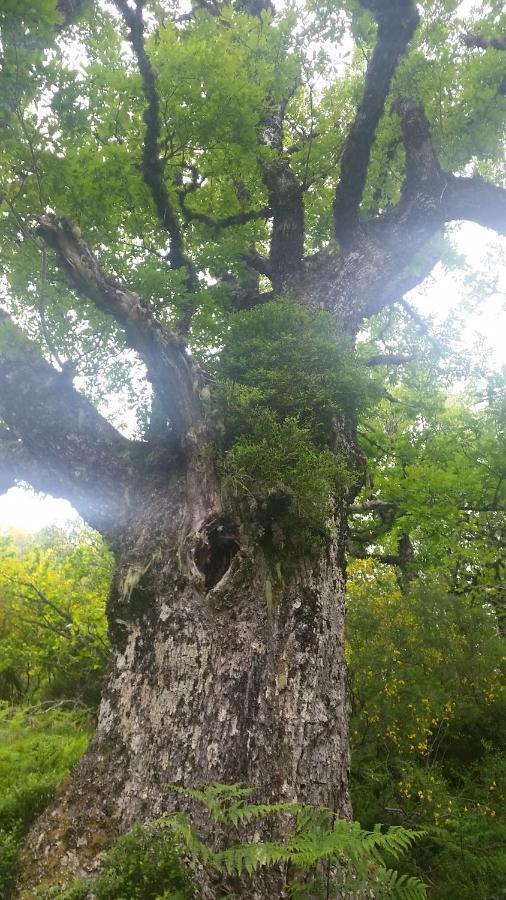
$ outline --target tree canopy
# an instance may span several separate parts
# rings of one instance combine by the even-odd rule
[[[504,232],[504,194],[500,188],[504,117],[503,11],[500,3],[484,3],[467,17],[459,2],[363,2],[295,5],[196,3],[187,10],[163,3],[30,2],[4,5],[0,21],[3,58],[0,76],[2,211],[0,237],[5,305],[33,344],[2,363],[2,415],[24,444],[15,447],[16,470],[2,482],[20,477],[70,493],[61,451],[59,476],[44,470],[42,407],[51,408],[52,430],[63,416],[66,430],[89,445],[104,442],[121,455],[125,445],[70,389],[70,380],[114,422],[140,437],[166,430],[184,431],[199,413],[190,370],[199,362],[205,366],[225,338],[232,315],[284,292],[330,310],[341,329],[354,334],[362,318],[399,299],[430,270],[441,252],[436,237],[445,222],[466,218]],[[29,422],[11,412],[8,386],[13,378],[30,394]],[[2,313],[2,346],[22,342]],[[38,453],[31,452],[26,434],[39,418]],[[70,466],[78,463],[84,485],[87,466],[66,443]],[[124,413],[126,404],[136,411],[137,427]],[[51,380],[50,398],[41,388],[46,373]],[[64,377],[60,378],[37,357],[37,351]],[[3,439],[4,453],[14,458],[7,434]]]

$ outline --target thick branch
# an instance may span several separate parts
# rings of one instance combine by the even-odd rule
[[[111,523],[125,505],[124,491],[132,474],[130,470],[130,442],[121,436],[97,411],[94,406],[75,390],[67,378],[50,366],[11,321],[5,312],[0,311],[0,414],[8,427],[0,432],[0,488],[5,491],[18,480],[26,480],[39,490],[68,498],[90,523],[103,531],[105,522]]]
[[[288,280],[301,270],[304,250],[304,193],[302,185],[296,180],[289,161],[283,153],[284,137],[283,125],[285,112],[289,97],[287,97],[261,122],[259,143],[277,152],[277,157],[264,168],[264,182],[267,188],[272,221],[272,229],[269,258],[269,273],[275,293],[282,291]]]
[[[365,186],[369,161],[378,123],[382,115],[393,76],[399,61],[406,51],[409,42],[418,24],[419,16],[413,0],[362,0],[362,4],[372,11],[378,23],[377,41],[366,74],[364,94],[347,136],[341,162],[341,172],[333,207],[336,237],[343,244],[349,243],[352,234],[358,223],[359,208]]]
[[[429,124],[423,108],[408,98],[402,98],[395,104],[394,111],[401,117],[401,129],[406,155],[406,168],[405,181],[403,187],[403,195],[420,190],[424,183],[437,181],[441,175],[441,170],[433,147]]]
[[[272,281],[273,279],[273,275],[269,259],[261,255],[255,248],[251,247],[244,253],[244,259],[247,265],[256,272],[264,275]]]
[[[479,177],[459,177],[441,170],[432,144],[429,124],[422,108],[409,99],[401,99],[396,108],[401,117],[401,125],[406,154],[406,177],[403,193],[403,200],[394,214],[404,215],[403,204],[409,206],[413,201],[427,213],[436,215],[441,224],[456,220],[473,221],[504,235],[506,227],[506,191],[502,188],[485,181]]]
[[[231,215],[220,219],[216,219],[204,213],[192,209],[187,206],[184,201],[184,196],[181,196],[180,205],[186,221],[196,221],[206,225],[210,228],[215,229],[221,229],[245,224],[251,221],[255,221],[269,218],[271,214],[269,207],[264,207],[258,210],[251,210]]]
[[[473,221],[506,235],[506,191],[477,177],[459,177],[441,170],[432,145],[429,126],[423,110],[409,100],[401,100],[398,105],[407,161],[405,182],[400,202],[396,206],[354,232],[343,252],[322,253],[306,261],[305,276],[293,284],[293,291],[306,304],[327,309],[334,314],[338,327],[355,335],[364,318],[377,314],[386,306],[400,302],[403,294],[412,289],[428,275],[440,256],[425,252],[429,241],[442,230],[447,222],[458,220]]]
[[[115,318],[124,328],[127,344],[138,353],[146,366],[148,376],[157,394],[163,403],[172,428],[180,435],[184,435],[192,426],[196,420],[199,403],[198,390],[199,385],[198,372],[179,337],[165,330],[152,314],[138,294],[106,276],[77,228],[67,220],[48,214],[39,219],[39,232],[47,244],[56,251],[58,262],[66,272],[73,287],[93,301],[98,308]]]
[[[142,80],[143,90],[147,103],[144,113],[145,130],[141,169],[144,180],[152,195],[159,220],[170,236],[170,264],[176,269],[185,267],[188,272],[188,287],[193,288],[196,283],[192,265],[184,253],[183,240],[178,218],[167,189],[165,179],[164,163],[160,156],[159,148],[160,134],[160,104],[156,84],[156,77],[150,60],[145,48],[142,3],[137,1],[135,11],[128,5],[127,0],[114,0],[115,4],[122,16],[129,30],[129,39],[137,61]]]
[[[483,180],[479,176],[469,177],[460,177],[448,174],[444,192],[441,197],[441,211],[445,222],[456,220],[472,221],[485,227],[490,228],[502,235],[506,235],[506,190]]]
[[[0,494],[5,493],[20,481],[27,482],[37,489],[45,492],[49,491],[50,481],[48,472],[44,468],[37,464],[27,451],[23,444],[8,429],[0,428]]]

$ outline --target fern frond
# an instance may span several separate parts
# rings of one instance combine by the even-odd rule
[[[301,806],[295,803],[249,804],[247,800],[252,791],[242,785],[223,785],[214,783],[198,790],[168,785],[175,792],[189,796],[203,804],[217,823],[237,826],[268,815],[288,813],[296,817],[294,832],[281,842],[259,842],[239,843],[217,852],[211,849],[201,840],[187,813],[177,813],[157,820],[173,830],[188,854],[218,871],[241,875],[251,875],[261,868],[287,862],[296,870],[314,874],[312,890],[317,890],[318,863],[328,860],[335,871],[335,887],[344,886],[350,897],[362,897],[377,889],[381,892],[376,895],[399,900],[422,900],[426,895],[424,884],[413,876],[401,875],[386,866],[386,860],[396,859],[408,850],[426,832],[409,830],[399,826],[392,826],[386,830],[379,824],[371,831],[363,830],[359,823],[336,819],[333,811],[325,807]],[[291,897],[317,896],[306,891],[306,883],[291,886]]]
[[[390,900],[426,900],[427,895],[426,890],[426,886],[418,878],[404,874],[400,875],[394,870],[383,868],[378,868],[376,873],[381,883],[389,890],[387,895]]]

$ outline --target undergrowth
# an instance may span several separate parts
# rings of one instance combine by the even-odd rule
[[[289,803],[255,804],[249,802],[251,791],[239,785],[212,784],[200,790],[170,788],[204,805],[214,823],[225,831],[235,831],[255,820],[275,817],[287,836],[284,840],[235,843],[217,851],[203,841],[187,813],[174,813],[144,827],[138,824],[104,856],[102,873],[92,882],[77,881],[64,891],[46,893],[43,900],[86,900],[91,896],[96,900],[183,900],[200,896],[187,872],[203,866],[216,872],[217,882],[222,884],[220,896],[232,899],[226,876],[240,876],[243,883],[242,897],[252,876],[261,869],[282,865],[288,873],[289,895],[294,900],[341,897],[344,890],[349,900],[362,900],[364,896],[397,900],[423,900],[426,896],[425,887],[416,877],[398,874],[389,865],[409,850],[422,833],[394,826],[385,831],[378,825],[371,831],[362,830],[359,824],[337,820],[331,810]],[[189,868],[182,866],[182,857]]]
[[[22,841],[33,820],[47,805],[56,787],[66,776],[85,750],[90,734],[89,713],[80,711],[38,707],[17,709],[3,705],[0,709],[0,897],[7,899],[12,892]]]
[[[164,829],[137,824],[117,841],[113,848],[104,856],[102,873],[92,882],[76,881],[65,890],[53,891],[45,894],[45,900],[86,900],[92,895],[95,900],[170,900],[189,900],[196,895],[192,886],[190,876],[181,861],[175,835]]]

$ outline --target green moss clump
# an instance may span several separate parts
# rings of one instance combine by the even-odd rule
[[[252,425],[251,432],[238,438],[226,454],[223,462],[224,482],[228,494],[245,502],[260,525],[267,529],[274,521],[283,533],[283,541],[293,545],[304,544],[307,549],[313,549],[332,529],[333,498],[351,478],[350,473],[341,457],[335,455],[327,448],[318,449],[312,440],[309,429],[300,426],[295,418],[290,417],[278,422],[270,410],[259,410]]]
[[[221,445],[221,463],[227,495],[249,508],[261,528],[272,533],[272,525],[283,534],[282,542],[298,549],[311,550],[331,534],[334,498],[354,480],[344,458],[333,450],[339,425],[344,420],[352,420],[368,399],[368,380],[355,362],[352,350],[345,340],[336,340],[332,319],[328,314],[304,309],[285,297],[236,315],[215,368],[217,383],[215,395],[225,425]]]

